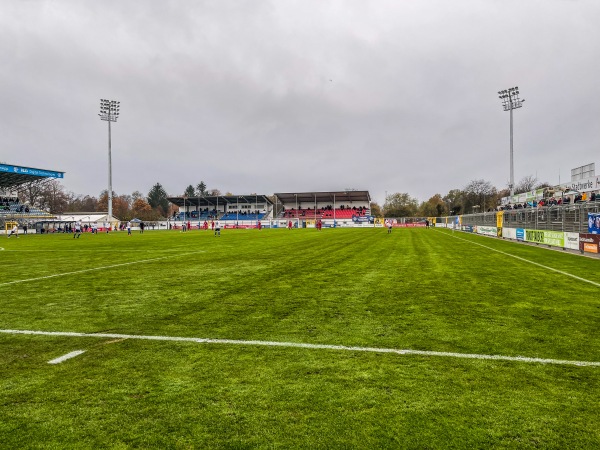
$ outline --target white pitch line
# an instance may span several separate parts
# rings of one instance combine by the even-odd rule
[[[588,367],[600,367],[600,362],[592,361],[581,361],[565,360],[518,356],[493,355],[417,350],[347,346],[339,345],[316,344],[272,341],[219,339],[184,337],[162,336],[129,335],[125,334],[101,333],[57,332],[50,332],[30,330],[4,330],[0,329],[0,333],[11,334],[74,337],[108,338],[115,339],[129,339],[162,341],[189,342],[207,344],[221,344],[251,346],[260,346],[294,348],[333,350],[358,352],[387,353],[402,355],[412,355],[469,359],[504,361],[560,365],[568,365]]]
[[[64,361],[80,355],[84,353],[86,351],[81,350],[77,350],[69,353],[62,356],[49,361],[48,360],[48,364],[58,364]]]
[[[178,257],[193,254],[202,253],[205,251],[198,251],[189,253],[169,255],[167,256],[123,263],[93,268],[79,270],[77,271],[67,272],[45,276],[0,283],[0,287],[15,284],[41,280],[70,275],[78,274],[95,271],[120,267],[136,264],[156,261],[165,259]]]
[[[560,270],[514,255],[476,242],[453,235],[448,235],[448,236],[476,245],[483,247],[490,250],[531,264],[575,279],[584,282],[600,287],[600,283],[595,282]]]

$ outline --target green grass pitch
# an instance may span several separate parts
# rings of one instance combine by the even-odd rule
[[[265,230],[223,230],[219,239],[209,231],[87,234],[76,240],[70,235],[32,235],[0,240],[0,329],[266,341],[525,357],[588,362],[600,362],[600,260],[446,230],[398,229],[388,235],[385,229]],[[600,448],[600,367],[331,349],[70,336],[26,335],[2,332],[0,336],[0,448],[309,448]],[[77,350],[86,352],[56,365],[47,362]]]

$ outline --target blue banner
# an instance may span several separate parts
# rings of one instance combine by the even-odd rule
[[[600,213],[588,213],[588,233],[595,234],[600,234]]]
[[[516,236],[517,240],[522,241],[526,240],[525,239],[525,230],[521,228],[517,228],[516,231]]]
[[[372,216],[353,216],[352,218],[353,222],[358,223],[362,223],[366,222],[373,223],[374,217]]]
[[[0,164],[0,173],[9,173],[25,175],[44,177],[55,178],[64,178],[64,173],[60,172],[30,168],[17,166],[13,166],[4,164]]]

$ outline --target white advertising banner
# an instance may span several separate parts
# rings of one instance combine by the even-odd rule
[[[588,178],[579,180],[566,183],[562,183],[560,186],[566,190],[568,189],[580,192],[587,192],[596,190],[600,188],[600,176],[596,176]]]
[[[492,236],[496,237],[497,235],[497,227],[485,226],[477,226],[477,231],[476,229],[477,234],[480,234],[488,236]]]
[[[502,228],[502,237],[504,238],[516,240],[517,239],[516,230],[515,228]]]
[[[575,233],[565,232],[565,238],[564,242],[565,248],[577,250],[579,250],[579,233]]]

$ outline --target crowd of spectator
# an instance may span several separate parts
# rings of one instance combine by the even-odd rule
[[[19,197],[0,197],[0,211],[12,211],[20,213],[29,213],[30,210],[28,205],[19,204]]]
[[[553,196],[549,198],[514,204],[509,204],[498,207],[498,210],[507,210],[542,207],[547,206],[555,206],[571,204],[571,196],[565,196],[556,198]],[[577,204],[585,202],[593,202],[597,200],[597,194],[594,192],[589,193],[585,192],[583,193],[578,193],[573,196],[573,203]]]
[[[320,208],[309,207],[287,210],[284,206],[282,217],[287,218],[304,217],[308,216],[313,217],[319,215],[324,218],[327,217],[333,217],[334,211],[340,211],[344,213],[348,213],[351,212],[351,216],[364,216],[367,212],[367,208],[362,206],[357,207],[355,206],[351,207],[348,205],[340,205],[339,208],[334,208],[331,204]]]

